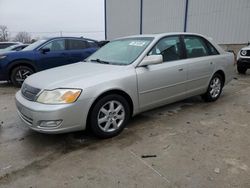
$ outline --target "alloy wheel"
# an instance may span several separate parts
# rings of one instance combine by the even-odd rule
[[[16,81],[20,83],[22,83],[26,78],[32,74],[33,73],[29,70],[25,68],[21,68],[16,72],[15,79]]]
[[[119,101],[113,100],[111,101],[109,101],[103,105],[100,109],[98,113],[97,119],[98,125],[101,130],[105,132],[112,132],[117,130],[121,126],[125,119],[125,111],[124,107]]]
[[[214,77],[210,84],[210,90],[209,92],[212,98],[217,98],[220,94],[222,86],[221,81],[218,77]]]

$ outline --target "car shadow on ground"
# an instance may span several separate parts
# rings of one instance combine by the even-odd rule
[[[7,87],[14,87],[12,83],[10,82],[4,81],[0,81],[0,88],[4,87],[2,88]]]

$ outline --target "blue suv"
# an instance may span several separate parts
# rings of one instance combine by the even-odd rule
[[[32,44],[25,48],[21,51],[17,52],[12,52],[4,53],[0,54],[0,81],[6,80],[10,80],[15,86],[21,86],[24,80],[30,75],[36,72],[55,67],[69,64],[78,62],[83,60],[89,56],[96,51],[100,47],[97,41],[91,39],[70,37],[58,37],[45,40],[40,40]]]

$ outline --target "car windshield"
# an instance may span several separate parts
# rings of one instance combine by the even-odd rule
[[[119,39],[111,42],[107,44],[96,52],[88,58],[87,57],[86,61],[109,64],[120,65],[126,65],[130,64],[138,58],[139,56],[146,48],[151,42],[154,39],[151,37],[139,37],[137,38],[133,38]]]
[[[46,41],[48,40],[39,40],[31,44],[22,50],[23,51],[30,51],[35,49],[39,46]]]

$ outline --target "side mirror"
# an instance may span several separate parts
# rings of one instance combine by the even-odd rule
[[[163,59],[162,55],[151,55],[149,56],[145,56],[145,57],[139,65],[140,67],[141,65],[141,67],[150,65],[163,63]]]
[[[43,53],[44,54],[50,51],[50,49],[48,48],[44,48],[40,50],[42,54]]]

